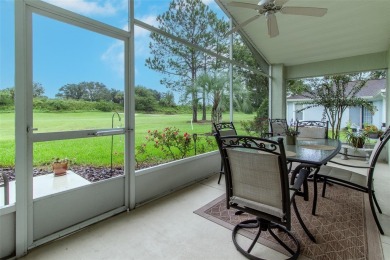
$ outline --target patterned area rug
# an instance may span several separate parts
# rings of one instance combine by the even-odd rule
[[[297,206],[303,220],[318,242],[314,244],[307,236],[300,225],[292,208],[292,231],[301,243],[301,254],[311,259],[383,259],[380,236],[369,209],[367,194],[335,185],[327,187],[326,198],[322,198],[319,194],[317,205],[317,216],[311,215],[313,192],[312,182],[308,184],[310,192],[309,201],[304,201],[302,197],[296,197]],[[254,218],[252,215],[245,213],[241,215],[235,215],[236,210],[232,209],[227,210],[225,195],[223,195],[197,210],[194,213],[232,230],[236,224],[244,220]],[[262,244],[283,253],[285,252],[267,232],[263,232],[259,241]],[[250,238],[255,236],[248,230],[244,230],[243,235]],[[285,243],[290,243],[286,237]],[[319,188],[319,193],[323,189]]]

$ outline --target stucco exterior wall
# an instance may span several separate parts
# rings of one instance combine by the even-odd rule
[[[362,127],[361,122],[362,118],[361,113],[361,108],[347,108],[342,117],[341,128],[346,127],[349,120],[353,124],[357,125],[358,127]],[[385,103],[381,100],[373,101],[373,105],[377,107],[378,111],[375,112],[372,119],[372,123],[379,128],[382,126],[384,116],[383,114],[385,111]],[[320,107],[310,108],[303,111],[303,121],[309,121],[313,120],[316,121],[321,121],[323,117],[323,106]],[[288,101],[286,106],[287,110],[286,114],[287,116],[287,121],[290,122],[291,120],[296,121],[295,114],[295,103],[299,103],[294,101],[290,102]]]
[[[383,122],[384,124],[385,122],[385,120],[383,120],[383,113],[385,113],[385,105],[383,101],[374,101],[373,104],[377,109],[373,116],[373,124],[377,126],[377,127],[381,127]]]

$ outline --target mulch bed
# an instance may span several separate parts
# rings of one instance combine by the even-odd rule
[[[119,176],[124,174],[124,169],[121,167],[114,167],[111,172],[110,167],[106,167],[84,166],[72,166],[68,169],[91,182],[95,182],[114,177]],[[46,166],[47,167],[37,167],[33,168],[33,177],[49,174],[53,173],[50,167]],[[10,181],[15,180],[15,172],[13,166],[8,168],[0,168],[0,172],[6,173]],[[147,168],[152,166],[156,164],[141,164],[143,165],[138,165],[137,169]],[[0,176],[0,184],[3,183],[3,179]]]
[[[68,169],[91,182],[95,182],[124,174],[122,167],[113,168],[112,172],[111,169],[106,167],[79,166],[72,166]],[[43,168],[33,168],[33,177],[44,175],[52,173],[48,166]],[[15,180],[15,175],[14,168],[0,168],[0,172],[6,173],[10,181]],[[0,178],[0,183],[4,182]]]

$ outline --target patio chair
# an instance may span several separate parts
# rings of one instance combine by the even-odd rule
[[[251,252],[262,231],[268,231],[276,240],[279,244],[291,254],[291,259],[296,259],[300,252],[300,247],[299,242],[291,232],[291,204],[292,204],[298,220],[311,240],[315,242],[315,239],[306,227],[301,218],[295,202],[295,194],[300,188],[308,173],[306,169],[301,170],[299,176],[294,186],[289,186],[285,151],[282,137],[275,141],[266,139],[247,136],[237,136],[234,140],[222,136],[219,140],[222,152],[225,170],[227,208],[233,208],[254,215],[254,219],[246,220],[236,225],[232,233],[233,242],[237,250],[249,259],[262,259],[250,253]],[[246,250],[237,241],[236,237],[239,230],[244,228],[249,229],[258,229],[255,238]],[[287,245],[286,241],[282,241],[282,237],[292,242],[292,248]],[[273,232],[274,228],[281,232]]]
[[[217,143],[220,151],[221,153],[221,147],[219,146],[218,137],[230,136],[234,136],[238,134],[237,133],[234,125],[233,122],[223,122],[219,123],[213,123],[213,126],[216,134]],[[221,162],[220,173],[218,181],[218,184],[220,184],[220,182],[223,172],[224,174],[223,161],[221,157]]]
[[[286,132],[288,131],[288,127],[289,127],[286,119],[269,119],[269,121],[271,132],[266,134],[269,136],[286,136]],[[287,160],[288,168],[288,172],[290,172],[292,168],[292,163],[288,161]]]
[[[299,133],[298,137],[301,138],[314,138],[312,139],[319,138],[328,138],[328,121],[298,121],[296,125],[296,129]]]
[[[351,169],[343,169],[325,165],[318,169],[314,173],[314,193],[312,213],[314,215],[316,214],[317,198],[317,184],[318,180],[323,180],[322,197],[325,197],[326,189],[328,183],[337,184],[349,188],[368,193],[371,211],[377,226],[381,234],[384,234],[383,230],[380,224],[375,209],[375,205],[381,215],[382,212],[375,195],[374,186],[374,180],[373,176],[378,158],[383,148],[390,138],[390,129],[389,127],[377,142],[369,160],[369,166],[357,166],[339,163],[338,162],[330,161],[339,165],[351,167]],[[367,169],[367,175],[363,175],[353,171],[353,168],[363,168]]]
[[[269,119],[270,129],[271,129],[271,133],[268,133],[272,136],[285,136],[288,129],[287,119]]]
[[[2,172],[0,172],[0,177],[2,178],[3,182],[4,183],[0,184],[0,187],[4,187],[4,205],[8,205],[9,203],[9,182],[8,175],[6,173]]]

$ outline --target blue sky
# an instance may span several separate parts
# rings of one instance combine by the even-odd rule
[[[82,29],[38,15],[33,15],[33,53],[34,57],[33,70],[33,80],[42,84],[45,89],[45,95],[53,98],[61,86],[71,83],[78,83],[84,81],[96,81],[104,83],[109,89],[113,88],[123,90],[124,86],[123,71],[123,43],[115,39]],[[123,29],[127,29],[127,0],[100,0],[96,1],[84,0],[47,0],[45,1],[77,13],[117,27]],[[12,0],[0,0],[0,89],[14,86],[14,4]],[[168,90],[159,84],[160,77],[156,72],[148,70],[144,65],[148,54],[148,44],[149,32],[136,27],[135,32],[135,60],[136,85],[142,85],[163,92]],[[170,0],[135,0],[135,14],[136,18],[153,25],[157,25],[155,17],[167,10]],[[223,15],[213,0],[202,0],[221,17]]]

